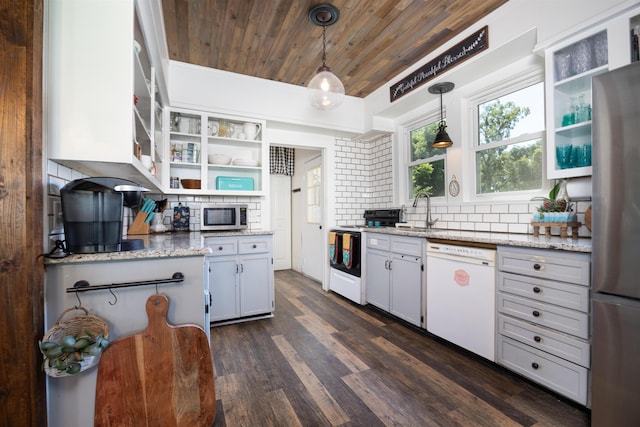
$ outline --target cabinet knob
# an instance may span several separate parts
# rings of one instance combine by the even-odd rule
[[[257,248],[257,245],[255,244],[254,243],[252,247],[254,248],[252,249],[255,249]]]
[[[533,290],[534,293],[539,293],[541,292],[541,288],[537,287],[534,287]]]
[[[537,263],[533,265],[534,270],[538,271],[542,269],[542,266],[538,263]]]
[[[541,313],[540,312],[536,310],[537,311],[533,311],[532,313],[534,317],[540,317],[541,315]]]
[[[222,245],[221,247],[220,245],[218,248],[219,251],[222,251],[223,249]]]
[[[532,365],[532,368],[537,370],[538,368],[539,370],[539,364],[535,362],[532,362],[531,367]]]
[[[542,340],[540,336],[534,336],[534,341],[539,343]]]

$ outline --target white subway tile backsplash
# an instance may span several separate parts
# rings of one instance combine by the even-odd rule
[[[475,212],[477,213],[486,214],[491,213],[491,205],[475,205]]]
[[[475,225],[475,231],[478,231],[487,232],[491,231],[491,225],[490,223],[482,222],[476,222]]]
[[[528,204],[512,204],[510,205],[509,206],[509,212],[512,213],[530,213],[530,208]]]
[[[496,223],[491,223],[490,230],[492,232],[508,232],[508,224]]]
[[[508,224],[508,232],[511,233],[518,233],[525,234],[529,232],[529,228],[528,224]]]
[[[493,223],[499,223],[500,221],[500,215],[498,214],[483,214],[483,220],[484,222]]]
[[[523,214],[518,214],[518,218],[517,222],[527,224],[531,222],[533,218],[531,213],[521,213]]]
[[[509,205],[507,204],[492,204],[491,207],[491,212],[494,213],[507,213],[509,210]]]
[[[461,205],[448,205],[447,208],[448,213],[460,213],[461,211]]]
[[[500,214],[500,222],[503,223],[517,223],[519,218],[517,214]]]

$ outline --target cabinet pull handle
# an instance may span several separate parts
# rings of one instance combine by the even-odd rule
[[[542,269],[542,266],[538,263],[537,263],[533,265],[534,270],[538,271]]]
[[[539,370],[539,364],[535,362],[532,362],[531,367],[532,365],[532,368],[537,370],[538,368]]]
[[[541,288],[537,287],[534,287],[533,290],[534,293],[539,293],[541,292]]]
[[[533,316],[536,317],[540,317],[541,315],[542,314],[538,311],[536,310],[532,312]]]
[[[392,270],[392,261],[389,261],[389,268],[387,269]]]
[[[238,274],[239,272],[239,266],[237,263],[236,266],[235,273]]]
[[[243,265],[244,264],[240,264],[240,271],[242,274],[244,270]]]
[[[534,336],[534,341],[539,343],[542,340],[540,336]]]
[[[385,260],[385,266],[384,268],[388,270],[389,268],[389,261],[387,260]]]

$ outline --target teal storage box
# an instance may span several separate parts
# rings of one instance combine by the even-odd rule
[[[254,191],[254,182],[253,178],[245,177],[238,177],[218,176],[216,179],[216,190],[225,190],[248,191]]]

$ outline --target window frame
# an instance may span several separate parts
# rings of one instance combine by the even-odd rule
[[[511,138],[506,141],[497,141],[479,145],[479,134],[478,109],[480,105],[539,83],[543,83],[543,97],[546,83],[544,76],[544,69],[540,67],[533,67],[521,72],[503,76],[497,84],[484,84],[481,89],[464,99],[470,125],[467,130],[468,137],[465,146],[465,169],[469,171],[465,177],[465,185],[467,190],[464,194],[465,201],[476,203],[481,202],[514,201],[529,201],[534,197],[547,194],[550,187],[550,182],[547,178],[546,155],[547,148],[546,111],[542,112],[545,121],[544,128],[540,131],[521,135]],[[539,138],[542,142],[541,175],[541,189],[480,194],[476,192],[477,186],[477,170],[476,157],[478,152],[528,141]],[[547,103],[543,101],[543,107],[545,111]]]
[[[440,121],[440,111],[438,105],[438,109],[423,115],[418,119],[406,123],[401,126],[402,133],[403,148],[402,177],[403,187],[400,194],[404,194],[405,203],[409,203],[413,201],[412,190],[412,182],[410,168],[417,165],[425,163],[430,163],[442,160],[444,161],[444,187],[446,189],[447,179],[447,154],[445,149],[444,153],[425,159],[420,159],[411,161],[411,132],[424,126]],[[445,200],[447,196],[446,190],[443,196],[433,196],[432,201]],[[443,109],[443,115],[446,123],[446,109]]]

